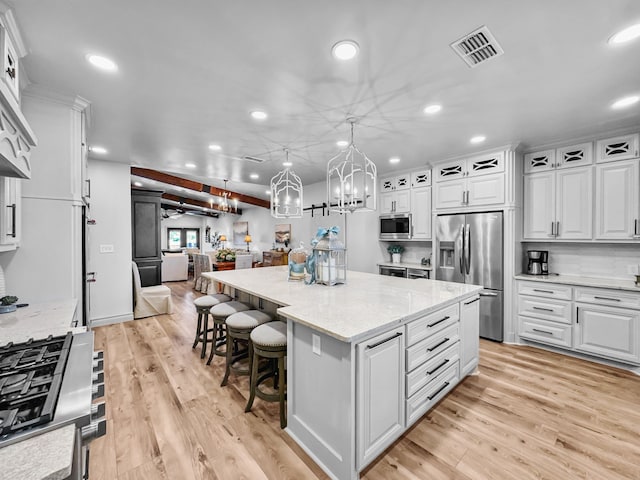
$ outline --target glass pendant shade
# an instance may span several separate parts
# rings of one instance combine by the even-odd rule
[[[376,200],[377,184],[377,170],[375,164],[363,153],[357,149],[353,141],[353,122],[351,122],[351,140],[349,146],[329,161],[327,167],[327,195],[330,211],[339,213],[376,210],[377,206]]]
[[[271,202],[271,215],[276,218],[301,218],[303,215],[303,187],[300,177],[296,175],[290,167],[286,167],[285,169],[274,176],[271,180],[270,186]],[[285,150],[287,159],[288,164],[288,151]]]

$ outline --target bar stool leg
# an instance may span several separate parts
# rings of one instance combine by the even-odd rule
[[[208,330],[209,316],[208,312],[203,314],[204,318],[204,325],[203,336],[202,345],[203,343],[201,354],[201,359],[205,358],[208,339]]]
[[[230,369],[233,357],[234,350],[232,345],[234,340],[228,329],[227,328],[226,337],[226,363],[225,374],[221,383],[221,386],[226,386],[227,384],[230,373]],[[215,347],[215,340],[214,342],[214,349]]]
[[[283,430],[287,425],[287,421],[285,413],[285,368],[284,357],[282,356],[278,358],[278,370],[279,383],[278,381],[279,389],[279,396],[280,418],[280,425]]]
[[[250,380],[250,395],[245,409],[245,413],[250,412],[256,395],[256,385],[258,377],[258,371],[259,357],[255,355],[255,353],[250,342],[250,363],[251,367]]]
[[[197,329],[195,339],[193,344],[192,349],[196,349],[195,348],[199,342],[201,333],[202,333],[202,313],[199,312],[198,315],[197,325]]]

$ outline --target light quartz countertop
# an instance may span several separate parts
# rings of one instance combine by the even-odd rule
[[[432,271],[432,265],[425,265],[418,263],[406,263],[402,262],[398,263],[388,262],[381,262],[377,264],[378,266],[408,268]]]
[[[66,478],[71,474],[76,425],[67,425],[67,426],[51,431],[42,434],[0,449],[0,478],[27,480],[61,480]]]
[[[307,285],[302,282],[291,282],[287,280],[288,266],[280,266],[215,272],[211,276],[217,281],[282,306],[277,312],[287,318],[345,342],[354,342],[367,338],[420,315],[447,306],[474,295],[482,290],[481,286],[430,280],[421,281],[352,271],[348,271],[345,285],[328,286],[319,284]]]
[[[27,307],[19,308],[14,312],[0,314],[0,346],[9,342],[18,343],[24,342],[32,338],[37,339],[45,338],[51,335],[56,336],[63,335],[70,331],[74,333],[86,332],[86,327],[71,327],[77,306],[77,300],[64,300],[31,305]]]
[[[640,287],[636,286],[633,279],[626,280],[605,278],[589,277],[570,275],[558,274],[540,275],[520,274],[513,277],[517,280],[538,281],[536,282],[562,284],[580,286],[612,289],[629,291],[640,292]]]

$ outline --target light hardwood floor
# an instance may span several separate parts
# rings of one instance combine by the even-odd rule
[[[481,340],[479,376],[468,377],[360,476],[367,480],[390,479],[519,479],[640,479],[640,378],[628,372],[530,347],[516,347]],[[278,405],[256,400],[252,413],[243,413],[248,391],[247,377],[232,376],[227,387],[219,387],[223,375],[222,358],[217,356],[209,367],[200,358],[200,349],[191,350],[196,317],[192,302],[198,295],[188,282],[168,283],[174,292],[175,313],[95,329],[96,347],[105,351],[105,367],[108,434],[91,444],[90,471],[92,480],[225,479],[325,479],[329,477],[279,428]]]

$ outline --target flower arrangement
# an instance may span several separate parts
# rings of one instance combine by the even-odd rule
[[[389,245],[387,248],[388,253],[393,254],[399,254],[403,253],[404,249],[405,248],[401,245]]]
[[[236,257],[236,253],[233,249],[221,249],[217,251],[216,256],[216,260],[219,261],[235,261]]]

